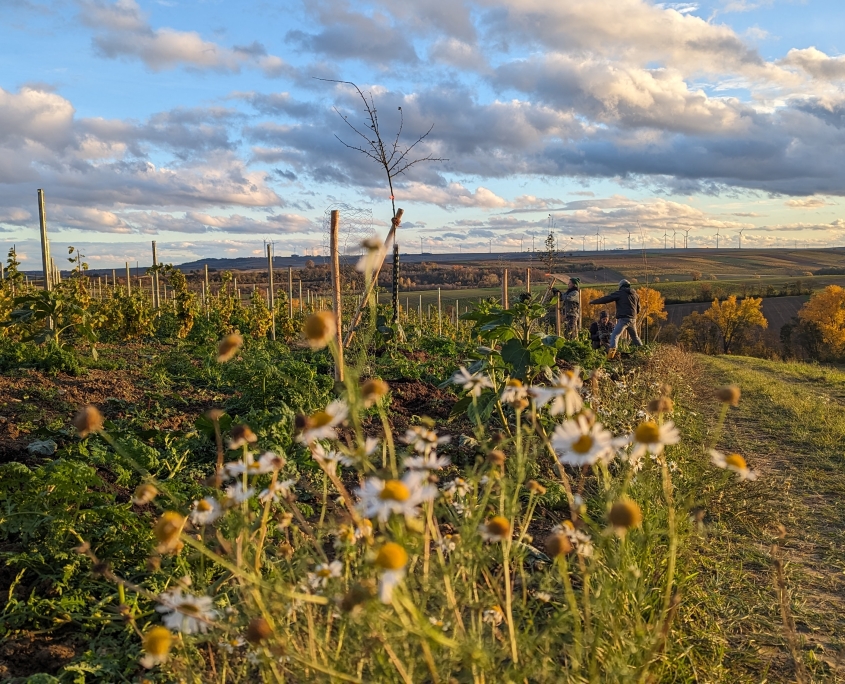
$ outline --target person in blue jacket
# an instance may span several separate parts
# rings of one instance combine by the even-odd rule
[[[636,327],[636,323],[640,308],[639,298],[628,280],[624,279],[619,282],[619,289],[603,297],[591,300],[590,305],[600,304],[615,303],[617,321],[610,338],[609,353],[611,357],[615,355],[619,337],[626,329],[634,346],[642,346]]]

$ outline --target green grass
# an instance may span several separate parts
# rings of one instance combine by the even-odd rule
[[[812,682],[841,681],[845,670],[845,550],[843,546],[841,502],[845,496],[845,405],[845,374],[841,370],[797,363],[783,363],[740,357],[700,358],[703,375],[697,386],[697,402],[704,416],[718,409],[711,389],[729,381],[740,385],[744,393],[739,408],[732,409],[717,446],[723,451],[740,452],[760,474],[759,481],[721,489],[719,478],[702,478],[696,496],[704,515],[702,536],[686,558],[686,572],[695,574],[680,615],[687,645],[697,650],[698,658],[720,658],[728,681],[796,681],[777,596],[771,546],[777,541],[779,524],[787,530],[783,544],[790,604],[800,642],[802,659]]]

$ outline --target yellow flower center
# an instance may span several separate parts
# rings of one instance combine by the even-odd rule
[[[388,500],[402,502],[407,501],[410,497],[410,492],[407,486],[402,482],[398,480],[386,480],[383,488],[379,495],[380,500]]]
[[[320,569],[316,571],[316,575],[321,578],[327,578],[331,576],[331,570],[327,568],[320,568]]]
[[[741,455],[733,453],[726,456],[725,459],[725,463],[729,466],[733,467],[740,470],[744,470],[747,468],[747,464],[745,460]]]
[[[171,542],[178,537],[185,523],[186,519],[178,513],[173,511],[166,511],[157,522],[153,529],[154,534],[157,540],[162,543],[167,543]]]
[[[193,616],[199,615],[201,611],[196,604],[192,603],[184,603],[178,606],[178,611],[186,615]]]
[[[404,567],[408,561],[408,555],[404,548],[393,542],[388,542],[379,550],[374,563],[379,567],[386,570],[398,570]]]
[[[580,454],[588,454],[594,443],[593,438],[587,434],[583,434],[571,446],[573,452]]]
[[[636,429],[634,434],[636,441],[642,444],[651,444],[659,442],[660,436],[659,426],[654,421],[647,421],[640,424]]]
[[[507,537],[510,533],[510,523],[504,516],[495,516],[485,523],[488,534],[500,537]]]
[[[144,636],[143,645],[144,651],[151,656],[162,657],[168,654],[170,650],[172,642],[172,636],[169,630],[164,627],[158,626],[153,628]]]
[[[320,411],[310,416],[309,421],[309,427],[314,428],[323,427],[330,424],[332,420],[332,416],[324,411]]]
[[[508,387],[512,387],[516,388],[521,387],[523,386],[521,381],[517,379],[509,379],[506,383]]]
[[[304,334],[311,344],[312,348],[319,348],[325,346],[336,331],[336,325],[332,313],[327,311],[321,311],[307,317],[304,327]]]
[[[203,499],[198,502],[197,507],[197,511],[202,512],[207,512],[211,511],[213,507],[209,501]]]
[[[621,529],[629,529],[640,526],[643,518],[641,510],[636,502],[629,500],[622,500],[613,504],[609,514],[609,520],[614,527]]]

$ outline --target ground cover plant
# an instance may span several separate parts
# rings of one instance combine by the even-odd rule
[[[334,384],[333,317],[325,310],[277,320],[278,342],[245,334],[254,318],[225,295],[192,317],[190,300],[156,313],[146,334],[115,332],[131,341],[103,346],[97,360],[70,328],[71,344],[22,342],[10,326],[3,347],[3,430],[0,440],[2,577],[6,605],[0,619],[2,676],[13,681],[517,681],[828,681],[842,668],[837,621],[804,607],[795,571],[779,559],[790,553],[790,536],[779,542],[776,524],[811,526],[831,594],[839,587],[827,571],[841,562],[841,548],[824,527],[810,525],[808,511],[784,520],[771,512],[779,476],[759,462],[759,446],[736,435],[761,402],[775,402],[763,427],[771,440],[801,411],[829,429],[805,436],[824,468],[828,496],[840,488],[841,465],[832,454],[840,411],[807,392],[794,408],[783,391],[769,391],[764,378],[779,370],[698,360],[672,347],[652,347],[612,364],[582,341],[551,335],[536,301],[519,302],[506,311],[496,302],[481,302],[459,321],[415,319],[389,326],[385,312],[372,308],[345,365],[345,382]],[[76,362],[70,369],[32,350],[52,349]],[[747,386],[742,401],[733,379]]]

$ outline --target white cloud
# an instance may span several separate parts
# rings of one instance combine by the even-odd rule
[[[784,66],[796,67],[802,69],[814,78],[829,81],[838,81],[845,80],[845,56],[831,57],[814,47],[803,49],[792,48],[781,62]]]
[[[291,74],[292,70],[281,58],[267,54],[266,50],[258,43],[242,48],[228,48],[204,39],[196,31],[181,31],[166,27],[157,29],[152,28],[135,0],[119,0],[113,3],[106,0],[79,0],[82,22],[96,31],[92,42],[96,50],[102,57],[140,59],[151,71],[163,71],[183,66],[225,72],[238,72],[244,65],[260,69],[270,78]]]

